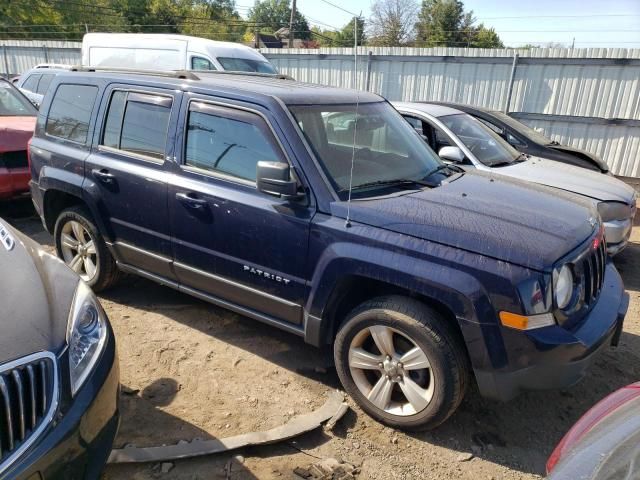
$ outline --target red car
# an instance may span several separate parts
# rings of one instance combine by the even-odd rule
[[[33,135],[38,111],[24,95],[8,81],[0,79],[0,199],[6,199],[14,197],[29,191],[30,174],[28,165],[27,148],[28,142]]]
[[[546,468],[550,480],[635,480],[640,478],[640,382],[620,389],[605,398],[585,413],[563,438],[549,458]]]

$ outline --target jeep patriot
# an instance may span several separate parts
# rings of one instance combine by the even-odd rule
[[[386,100],[370,93],[300,83],[280,76],[220,73],[81,71],[58,74],[43,102],[30,149],[33,200],[46,229],[54,235],[58,255],[97,291],[113,286],[122,271],[142,276],[297,335],[316,347],[331,347],[336,368],[344,388],[367,413],[394,428],[433,429],[456,410],[473,379],[484,396],[507,401],[522,390],[565,387],[580,379],[598,351],[617,343],[628,302],[620,277],[606,254],[601,221],[593,205],[568,193],[484,173],[471,173],[444,164]]]

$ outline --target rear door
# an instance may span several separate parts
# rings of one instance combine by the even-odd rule
[[[312,199],[289,201],[259,192],[256,187],[256,165],[259,160],[289,162],[289,153],[279,139],[276,126],[269,119],[267,112],[258,108],[226,104],[212,97],[192,96],[185,98],[176,145],[177,168],[170,185],[168,195],[175,263],[174,268],[181,284],[188,288],[274,318],[298,325],[302,323],[302,305],[306,292],[305,270],[310,222],[315,210]]]
[[[92,196],[109,231],[109,236],[120,261],[144,271],[168,278],[173,278],[167,204],[167,174],[164,161],[172,156],[175,122],[182,93],[174,90],[120,85],[113,85],[105,92],[99,117],[102,121],[96,130],[92,152],[85,164],[85,189]]]

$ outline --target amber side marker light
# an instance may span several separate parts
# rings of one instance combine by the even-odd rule
[[[503,326],[519,330],[529,330],[543,327],[553,325],[555,324],[555,320],[552,314],[550,313],[526,316],[505,311],[501,311],[498,315]]]

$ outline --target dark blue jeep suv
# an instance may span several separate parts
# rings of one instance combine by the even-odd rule
[[[153,74],[149,72],[78,71],[56,76],[42,105],[30,151],[33,200],[46,228],[54,234],[58,255],[98,291],[114,284],[121,270],[139,275],[299,335],[315,346],[333,346],[335,364],[343,385],[364,410],[386,424],[405,429],[433,428],[455,412],[472,377],[486,397],[509,399],[523,389],[567,386],[579,380],[596,352],[617,342],[629,300],[617,271],[605,255],[601,223],[594,206],[568,194],[481,174],[467,173],[443,164],[389,103],[377,95],[300,83],[277,76],[218,73]]]

